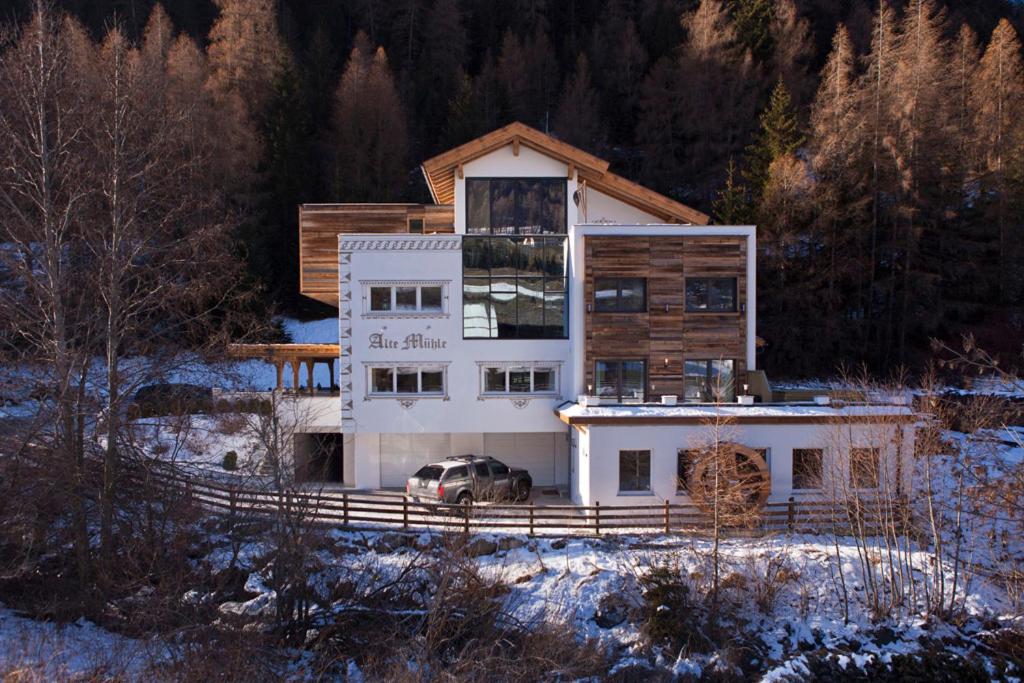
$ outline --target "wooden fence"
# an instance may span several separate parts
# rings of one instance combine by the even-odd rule
[[[166,466],[148,469],[145,476],[164,485],[172,486],[198,505],[227,514],[247,516],[268,516],[283,508],[317,522],[335,527],[415,530],[432,529],[471,533],[492,531],[538,535],[598,535],[610,533],[707,533],[711,528],[710,517],[694,505],[668,503],[641,505],[602,505],[598,502],[591,506],[481,503],[462,505],[414,501],[399,493],[379,493],[320,490],[294,490],[276,491],[253,484],[236,484],[188,474]],[[848,534],[852,521],[847,506],[829,501],[790,501],[768,503],[756,524],[724,530],[732,536],[786,532],[819,533],[837,531]],[[884,520],[897,514],[897,508],[881,509],[876,505],[863,506],[858,519],[867,530],[879,530]]]

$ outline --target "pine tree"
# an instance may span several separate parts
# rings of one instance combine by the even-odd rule
[[[752,195],[759,201],[768,179],[770,165],[775,160],[785,155],[794,153],[806,140],[799,130],[797,119],[787,88],[780,78],[773,91],[768,103],[760,118],[760,129],[756,135],[753,143],[747,147],[745,178],[749,183]]]
[[[771,29],[773,17],[773,7],[772,0],[732,0],[731,7],[732,17],[736,27],[736,34],[739,41],[753,56],[761,64],[767,63],[771,58],[775,46]]]
[[[420,117],[429,150],[436,151],[443,142],[444,128],[450,114],[450,102],[462,85],[465,74],[463,68],[466,57],[467,39],[461,11],[457,0],[438,0],[431,8],[426,18],[426,35],[431,38],[425,42],[419,65],[418,79],[422,98],[420,102]]]
[[[601,115],[599,98],[591,83],[589,66],[586,56],[581,53],[578,58],[575,72],[567,79],[554,121],[554,131],[563,140],[568,143],[594,153],[599,153],[605,142],[606,134]]]
[[[747,224],[750,220],[751,209],[749,201],[749,194],[745,186],[736,182],[736,171],[734,160],[730,157],[728,165],[725,185],[718,193],[713,205],[714,216],[717,223],[725,225],[740,225]]]
[[[335,94],[334,124],[335,152],[334,174],[335,194],[342,201],[393,201],[402,195],[406,172],[407,123],[384,48],[373,49],[366,34],[360,33],[355,40],[355,44]]]
[[[801,16],[793,0],[776,0],[770,27],[773,44],[773,50],[771,62],[771,75],[776,79],[781,79],[785,84],[793,99],[795,106],[799,109],[806,103],[813,85],[808,73],[808,62],[814,57],[814,44],[809,22]]]

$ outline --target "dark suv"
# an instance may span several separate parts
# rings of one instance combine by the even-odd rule
[[[494,458],[483,456],[466,455],[450,457],[441,462],[426,465],[407,480],[406,493],[415,498],[424,498],[442,502],[463,504],[483,500],[511,499],[517,501],[523,501],[529,498],[533,479],[525,469],[511,468]]]

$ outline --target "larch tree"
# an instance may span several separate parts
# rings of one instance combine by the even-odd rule
[[[373,49],[366,34],[359,33],[335,94],[333,122],[335,159],[334,168],[335,196],[344,201],[392,201],[400,196],[405,183],[407,132],[405,114],[383,48]]]
[[[814,44],[809,21],[800,16],[794,0],[776,0],[770,25],[773,42],[770,75],[784,82],[798,110],[802,110],[810,95],[813,84],[808,72],[809,62],[814,56]]]
[[[1017,244],[1021,235],[1021,221],[1009,215],[1010,194],[1007,182],[1007,164],[1014,154],[1019,154],[1024,141],[1024,65],[1021,55],[1021,45],[1018,35],[1010,23],[1003,18],[994,30],[980,62],[973,92],[974,125],[979,139],[982,166],[981,185],[991,204],[990,215],[997,227],[999,256],[996,276],[999,295],[1007,303],[1017,294],[1016,279],[1010,272],[1014,254],[1020,253]]]
[[[554,121],[554,132],[564,141],[593,153],[599,153],[606,141],[606,130],[602,120],[599,96],[591,82],[589,65],[586,56],[581,53],[578,58],[575,72],[567,79]]]

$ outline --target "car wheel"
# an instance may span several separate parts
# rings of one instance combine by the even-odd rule
[[[473,497],[471,493],[464,491],[457,496],[457,504],[462,505],[467,505],[473,503]]]
[[[515,499],[521,502],[526,500],[530,497],[531,488],[530,484],[524,481],[520,481],[515,484]]]

